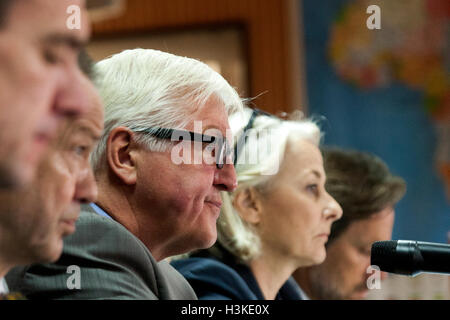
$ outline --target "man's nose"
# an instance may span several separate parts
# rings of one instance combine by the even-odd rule
[[[237,186],[237,178],[235,169],[233,164],[224,164],[221,170],[216,168],[216,170],[214,176],[214,180],[213,184],[222,191],[226,191],[231,192],[235,190]]]
[[[81,203],[86,203],[95,202],[97,198],[98,192],[97,186],[93,172],[91,168],[85,169],[81,174],[80,172],[79,178],[77,182],[75,193],[75,200]]]
[[[54,105],[52,111],[61,117],[77,116],[86,113],[89,109],[90,105],[88,88],[90,80],[85,76],[77,66],[68,66],[61,74],[60,82]]]

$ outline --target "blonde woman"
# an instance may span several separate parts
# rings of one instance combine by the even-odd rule
[[[238,187],[233,193],[223,193],[222,197],[223,203],[221,213],[217,223],[218,241],[212,248],[193,253],[189,258],[171,262],[190,283],[200,299],[295,299],[299,298],[297,288],[290,277],[297,268],[322,263],[326,257],[325,244],[328,239],[332,223],[341,217],[342,210],[338,203],[324,189],[326,178],[323,166],[322,156],[318,147],[321,136],[318,126],[313,121],[302,119],[282,120],[258,110],[246,109],[244,116],[238,114],[230,119],[230,127],[237,137],[235,166],[238,180]]]

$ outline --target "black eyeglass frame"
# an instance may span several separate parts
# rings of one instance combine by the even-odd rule
[[[251,129],[257,116],[262,115],[263,115],[271,117],[275,117],[275,116],[267,112],[257,108],[254,108],[247,124],[244,128],[234,148],[234,159],[233,163],[235,167],[236,166],[238,157],[240,152],[241,152],[245,144],[245,139],[247,131]]]
[[[226,138],[220,139],[216,136],[212,136],[190,131],[178,129],[165,128],[157,127],[149,127],[151,128],[137,129],[132,129],[133,132],[140,133],[148,134],[161,139],[169,139],[175,142],[184,141],[187,135],[190,138],[185,141],[190,141],[206,143],[217,143],[219,152],[216,155],[216,165],[217,169],[222,169],[228,157],[232,154],[232,150]]]

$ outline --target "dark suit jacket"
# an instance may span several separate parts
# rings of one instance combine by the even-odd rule
[[[52,264],[37,264],[29,266],[15,268],[7,274],[6,279],[11,291],[19,291],[31,299],[162,299],[196,299],[196,295],[188,283],[169,263],[162,261],[158,263],[141,241],[120,224],[112,219],[101,216],[94,212],[90,206],[84,205],[76,226],[76,232],[65,239],[63,253],[59,260]],[[75,273],[67,268],[73,265],[78,266],[80,271],[80,289],[70,289],[68,283],[77,284],[73,281]]]
[[[215,249],[220,248],[221,255],[220,256],[210,254],[208,250],[203,250],[189,258],[172,261],[171,263],[190,283],[200,300],[265,300],[264,296],[250,268],[243,264],[238,262],[222,248],[216,244]],[[294,279],[290,278],[282,287],[276,296],[276,300],[301,300],[301,296],[298,287]]]

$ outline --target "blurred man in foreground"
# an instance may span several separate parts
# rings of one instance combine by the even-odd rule
[[[83,87],[84,77],[77,64],[78,53],[89,37],[90,31],[84,0],[30,0],[24,1],[0,0],[0,168],[0,188],[16,188],[24,185],[31,181],[38,163],[56,134],[58,127],[66,117],[88,112],[89,104]],[[70,16],[66,9],[72,5],[80,7],[80,28],[69,29],[67,23]],[[0,207],[0,216],[5,214]]]
[[[72,117],[66,120],[57,132],[58,136],[52,143],[47,153],[38,166],[35,177],[31,183],[19,191],[6,191],[0,192],[0,202],[2,206],[2,213],[0,227],[0,279],[13,267],[40,262],[52,262],[57,260],[61,254],[63,247],[63,238],[75,232],[75,224],[79,214],[81,204],[95,201],[97,196],[97,189],[96,184],[89,160],[89,156],[101,135],[103,124],[103,108],[98,95],[93,85],[88,79],[84,77],[83,86],[89,106],[89,112],[82,115]]]

